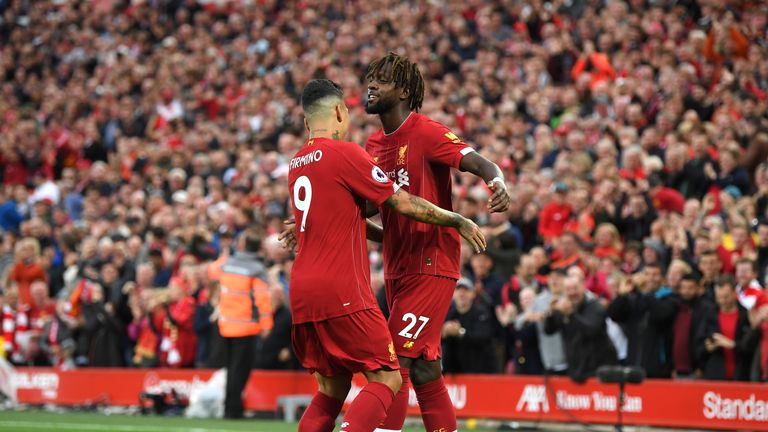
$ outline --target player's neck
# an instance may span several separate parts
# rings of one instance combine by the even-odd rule
[[[309,130],[309,135],[308,139],[325,138],[335,140],[342,140],[343,136],[341,132],[338,128],[329,127],[324,125],[320,125],[316,127]]]
[[[396,131],[408,118],[411,112],[406,105],[397,105],[388,111],[379,115],[383,129],[385,134],[390,134]]]

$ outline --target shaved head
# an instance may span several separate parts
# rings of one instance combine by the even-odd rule
[[[302,107],[304,111],[304,115],[308,122],[312,122],[317,119],[322,119],[333,114],[336,106],[343,103],[344,94],[340,86],[331,80],[323,79],[316,79],[308,82],[304,88],[302,93],[301,100]]]

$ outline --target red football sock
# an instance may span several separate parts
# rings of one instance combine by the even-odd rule
[[[332,432],[335,427],[335,423],[343,405],[343,401],[333,398],[318,391],[313,398],[310,404],[306,409],[299,423],[298,432]]]
[[[341,427],[340,432],[372,432],[381,422],[386,417],[387,411],[393,401],[395,395],[389,387],[384,384],[376,382],[369,382],[354,400],[345,416]]]
[[[390,405],[386,418],[379,427],[379,432],[390,431],[401,431],[403,427],[407,413],[409,398],[410,388],[409,369],[401,368],[400,371],[402,379],[402,385],[399,391],[395,396],[393,403]]]
[[[448,432],[453,432],[457,430],[456,418],[453,405],[446,388],[443,378],[441,378],[419,386],[414,385],[414,389],[418,400],[425,429],[429,431],[440,430],[444,430]]]

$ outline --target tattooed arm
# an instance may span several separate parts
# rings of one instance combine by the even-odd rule
[[[484,237],[477,226],[470,220],[456,213],[441,208],[417,196],[408,193],[402,189],[400,189],[388,199],[385,204],[407,217],[425,223],[456,228],[459,232],[472,246],[475,251],[478,252],[485,250],[486,242]]]

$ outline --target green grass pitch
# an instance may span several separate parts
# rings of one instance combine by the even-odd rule
[[[202,419],[188,419],[177,417],[110,415],[94,413],[83,413],[79,412],[59,413],[36,411],[0,411],[0,432],[34,432],[63,431],[72,432],[76,431],[89,432],[235,432],[239,431],[258,432],[294,432],[297,428],[296,423],[287,423],[279,421],[259,420],[242,420],[238,421]],[[405,428],[404,431],[412,432],[423,431],[423,428]]]

